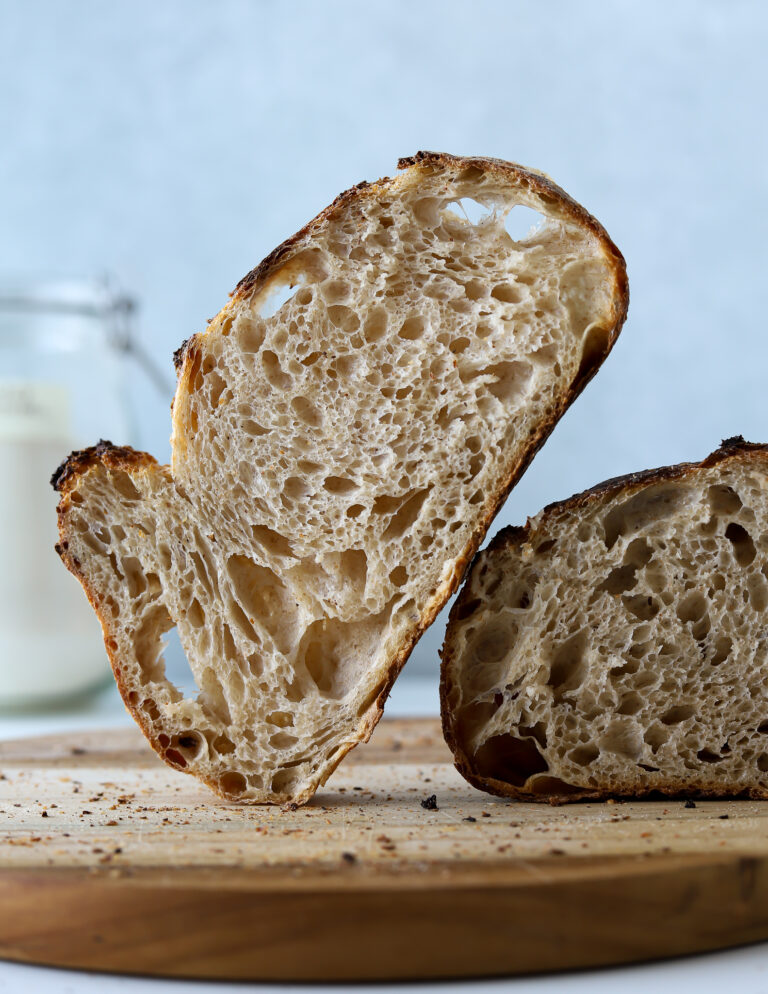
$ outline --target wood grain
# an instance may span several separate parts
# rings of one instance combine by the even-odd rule
[[[688,809],[682,801],[589,804],[552,808],[492,798],[473,790],[455,773],[435,719],[382,721],[369,744],[354,751],[310,805],[295,811],[230,805],[159,761],[134,729],[0,743],[0,957],[44,964],[168,976],[268,980],[351,980],[484,976],[621,963],[719,948],[768,938],[768,802],[700,802]],[[437,809],[421,806],[433,794]]]

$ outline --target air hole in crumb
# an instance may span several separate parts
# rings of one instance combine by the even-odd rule
[[[545,795],[553,798],[556,797],[579,795],[584,793],[584,788],[568,783],[557,777],[547,776],[535,776],[528,787],[534,794]]]
[[[466,445],[470,452],[475,453],[479,452],[481,448],[482,444],[482,440],[480,436],[475,435],[470,437],[466,439]]]
[[[642,730],[629,718],[616,718],[609,725],[600,738],[599,742],[600,748],[604,751],[625,757],[636,761],[640,756],[642,748]]]
[[[311,427],[316,427],[322,424],[322,415],[319,409],[307,398],[303,396],[297,396],[292,399],[291,406],[298,419],[304,423]]]
[[[294,556],[293,548],[291,543],[287,538],[265,525],[251,525],[251,532],[254,541],[262,550],[271,556],[290,557]]]
[[[303,668],[322,695],[334,699],[342,698],[364,668],[376,650],[380,634],[389,617],[389,605],[379,615],[369,618],[364,622],[344,622],[336,618],[318,619],[310,624],[302,637],[297,653],[297,666]]]
[[[141,499],[141,494],[126,472],[114,471],[110,474],[113,486],[125,500],[136,501]]]
[[[356,504],[349,506],[346,512],[347,517],[352,518],[357,518],[365,509],[364,505],[359,504]]]
[[[237,796],[241,794],[246,790],[247,782],[244,776],[240,773],[233,771],[225,772],[218,781],[223,792],[231,796]]]
[[[547,684],[552,688],[554,704],[560,704],[565,693],[580,686],[586,676],[588,665],[586,654],[588,639],[587,631],[582,629],[569,638],[556,649],[552,658]]]
[[[464,285],[464,291],[468,299],[473,301],[481,299],[487,295],[487,286],[485,282],[476,278],[475,280],[471,280]],[[466,344],[469,344],[468,339]]]
[[[469,467],[470,479],[474,479],[480,472],[485,464],[486,460],[485,452],[478,452],[470,458]]]
[[[278,771],[273,777],[271,783],[271,792],[278,795],[285,793],[290,793],[290,790],[296,780],[296,774],[292,768],[285,768]]]
[[[426,320],[421,316],[411,316],[404,321],[398,333],[400,338],[409,341],[415,341],[421,338],[424,334],[426,327]]]
[[[641,568],[649,563],[652,557],[652,550],[647,541],[643,538],[636,538],[629,543],[624,553],[623,560],[624,564],[631,565],[637,568]]]
[[[207,375],[206,379],[209,386],[209,402],[212,408],[216,408],[219,404],[223,393],[227,385],[223,377],[214,370]]]
[[[506,655],[513,642],[515,633],[511,631],[510,626],[499,621],[490,623],[480,630],[472,646],[472,656],[479,663],[492,663],[501,661]]]
[[[669,733],[668,729],[664,727],[657,722],[653,722],[646,731],[644,737],[644,742],[650,746],[653,753],[657,752],[659,748],[667,742],[669,737]]]
[[[148,717],[153,722],[158,720],[160,715],[155,701],[150,698],[148,698],[141,702],[140,708]]]
[[[614,596],[616,596],[633,588],[637,582],[636,577],[637,567],[631,564],[627,564],[613,569],[597,587],[596,592],[606,592]]]
[[[300,472],[309,475],[319,472],[325,468],[321,463],[319,463],[306,459],[300,459],[296,465]]]
[[[190,604],[187,613],[187,620],[194,628],[199,629],[205,624],[205,615],[201,606],[197,598],[194,598]]]
[[[263,322],[243,317],[239,317],[235,323],[235,330],[239,347],[242,352],[252,354],[257,353],[261,347],[263,343],[265,335],[265,328]]]
[[[464,197],[450,203],[447,212],[449,218],[458,217],[468,222],[472,225],[479,225],[486,221],[489,215],[489,208],[473,198],[469,197]]]
[[[712,510],[716,514],[731,515],[737,513],[743,505],[741,500],[738,495],[730,486],[724,485],[714,485],[709,487],[707,493],[708,501]]]
[[[164,753],[165,759],[172,764],[181,768],[186,768],[187,762],[183,755],[177,750],[171,748],[167,748]]]
[[[368,561],[366,552],[362,549],[350,549],[342,551],[339,558],[340,571],[347,583],[354,588],[359,596],[363,597],[367,577]]]
[[[245,433],[254,437],[261,437],[267,434],[268,430],[256,422],[251,419],[246,419],[240,423],[240,426]]]
[[[276,389],[282,391],[286,390],[291,384],[291,377],[285,373],[280,364],[278,356],[272,350],[264,350],[261,354],[261,360],[263,367],[265,376],[269,384]]]
[[[743,567],[748,565],[754,560],[756,553],[754,542],[745,528],[735,522],[731,522],[727,527],[725,531],[725,536],[732,544],[734,556],[738,564]]]
[[[747,587],[749,595],[750,604],[755,611],[762,612],[768,607],[768,583],[762,573],[756,573],[750,575],[747,579]]]
[[[508,213],[505,218],[505,227],[512,240],[517,242],[526,240],[537,233],[544,221],[544,216],[535,210],[522,204],[516,204]]]
[[[593,743],[587,743],[576,747],[568,754],[568,758],[573,762],[581,766],[588,766],[598,758],[600,751],[598,747]]]
[[[333,325],[340,330],[348,334],[354,333],[360,325],[360,321],[355,311],[344,305],[332,305],[327,308],[328,317]]]
[[[720,635],[715,639],[714,646],[714,653],[710,662],[714,666],[722,664],[730,655],[732,648],[732,639],[727,635]]]
[[[271,636],[280,652],[286,652],[294,636],[294,627],[297,609],[294,600],[285,585],[272,570],[253,562],[245,556],[233,555],[227,562],[227,571],[231,579],[235,593],[245,614],[245,634],[253,639],[253,628],[249,636],[248,628],[252,618],[257,618]],[[239,620],[237,612],[233,612],[235,619]]]
[[[350,479],[336,476],[327,476],[324,481],[323,486],[326,491],[333,494],[347,494],[356,489],[358,485],[355,481]]]
[[[469,165],[456,179],[456,183],[483,183],[485,176],[484,170],[481,167],[474,165]]]
[[[302,287],[296,292],[295,297],[296,303],[302,306],[307,306],[313,299],[314,295],[312,289],[308,287]]]
[[[693,589],[682,598],[677,607],[677,615],[681,622],[685,623],[698,621],[707,612],[707,601],[705,595]]]
[[[382,307],[374,307],[367,314],[364,326],[363,332],[366,342],[372,344],[379,341],[386,334],[388,322],[387,311]]]
[[[534,550],[534,554],[539,555],[546,553],[554,547],[556,543],[556,539],[551,539],[543,542],[538,545]]]
[[[678,511],[688,495],[688,490],[679,486],[665,485],[648,487],[610,510],[604,519],[605,543],[610,550],[620,536],[635,533],[673,515]]]
[[[694,716],[695,710],[693,706],[687,705],[678,705],[669,709],[662,715],[660,719],[663,724],[668,725],[678,724]]]
[[[413,492],[399,499],[399,507],[392,516],[382,536],[385,541],[392,541],[400,538],[411,528],[418,518],[425,503],[431,491],[431,486],[422,490]],[[383,512],[383,502],[389,498],[377,498],[374,504],[374,512]]]
[[[510,284],[499,284],[492,289],[491,293],[491,297],[505,303],[520,303],[524,298],[525,294],[520,288]]]
[[[697,758],[701,761],[710,764],[721,762],[723,757],[706,748],[697,751]]]
[[[309,486],[305,480],[299,477],[288,477],[284,483],[282,491],[287,497],[294,499],[300,499],[306,497],[310,490]]]
[[[267,288],[263,296],[260,295],[260,299],[258,312],[260,317],[264,319],[270,318],[278,312],[294,295],[296,285],[280,284],[275,283]]]
[[[609,352],[612,340],[611,332],[598,325],[593,325],[587,331],[583,339],[581,360],[576,379],[577,382],[589,377],[600,365]]]
[[[501,734],[489,738],[475,753],[473,767],[476,775],[496,779],[521,788],[531,776],[548,771],[549,767],[533,738],[520,739],[510,734]]]
[[[404,565],[398,566],[390,572],[389,577],[390,581],[397,587],[401,587],[408,581],[408,572]]]
[[[269,742],[272,748],[284,750],[293,748],[299,740],[295,735],[292,735],[284,731],[281,731],[271,736]]]
[[[328,302],[333,303],[343,301],[348,299],[351,293],[350,285],[345,280],[327,280],[321,286],[321,291],[324,297]]]
[[[235,752],[235,745],[229,737],[222,733],[216,737],[212,744],[214,751],[222,755],[228,755]]]
[[[290,712],[278,711],[273,711],[268,714],[265,719],[267,723],[275,725],[279,727],[292,727],[294,724],[294,720],[293,716]]]
[[[758,769],[762,772],[768,772],[768,754],[763,753],[758,756],[757,763]]]
[[[642,709],[644,701],[641,695],[635,692],[630,692],[623,695],[619,704],[616,709],[616,714],[627,715],[633,715],[638,713]]]
[[[641,621],[648,621],[655,617],[659,610],[660,606],[653,597],[642,594],[632,596],[622,596],[622,601],[628,612]]]

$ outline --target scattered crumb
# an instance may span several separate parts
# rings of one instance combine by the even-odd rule
[[[422,800],[420,802],[421,807],[427,810],[439,810],[438,807],[436,795],[433,794]]]
[[[464,818],[463,817],[463,821],[474,823],[478,820],[474,817],[472,816],[468,816]]]
[[[696,803],[693,800],[689,799],[684,803],[684,808],[689,809],[693,809],[697,807]]]

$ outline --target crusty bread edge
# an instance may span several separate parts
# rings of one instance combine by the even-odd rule
[[[374,183],[363,182],[344,192],[298,232],[283,242],[237,284],[230,301],[204,331],[187,339],[173,355],[178,376],[177,395],[186,386],[199,356],[198,341],[225,322],[235,301],[267,292],[270,281],[277,275],[290,278],[290,260],[305,248],[315,231],[351,202],[380,195],[383,190],[406,182],[409,176],[415,184],[420,173],[445,167],[467,169],[474,167],[528,187],[562,218],[585,227],[601,244],[613,277],[613,308],[606,323],[606,339],[600,352],[587,356],[559,407],[530,436],[526,447],[504,481],[490,498],[488,510],[455,562],[451,575],[443,581],[425,607],[417,624],[390,663],[380,690],[358,724],[356,739],[343,743],[330,766],[323,768],[293,800],[298,804],[305,803],[326,780],[348,752],[360,742],[367,742],[383,713],[385,701],[416,643],[457,588],[492,522],[511,491],[567,409],[595,375],[617,340],[628,311],[629,292],[625,260],[600,223],[545,174],[497,159],[459,156],[424,151],[398,161],[398,169],[407,172],[394,178],[384,178]],[[181,769],[168,759],[141,713],[130,705],[114,651],[110,649],[107,616],[101,609],[97,593],[88,587],[78,562],[68,553],[65,517],[68,493],[77,477],[99,461],[109,468],[130,469],[157,463],[151,455],[103,442],[96,446],[73,453],[53,475],[52,484],[63,495],[58,507],[60,542],[56,548],[66,567],[79,579],[101,623],[109,659],[123,701],[155,751],[175,769]],[[217,782],[205,781],[218,793],[227,797]],[[171,407],[176,435],[176,417],[173,403]]]
[[[453,687],[452,674],[456,664],[455,647],[451,640],[451,627],[471,596],[469,583],[465,583],[450,612],[445,641],[440,651],[441,659],[440,699],[443,736],[453,754],[456,768],[471,785],[487,793],[518,800],[543,802],[555,805],[578,801],[603,800],[610,797],[644,797],[655,795],[713,798],[726,796],[721,790],[696,789],[692,790],[678,780],[657,782],[646,790],[634,790],[628,794],[618,790],[597,790],[577,789],[560,794],[537,794],[496,779],[478,775],[473,771],[470,759],[463,750],[456,732],[453,714],[448,703]],[[533,522],[530,518],[525,526],[507,526],[497,533],[484,551],[476,556],[469,568],[468,574],[486,553],[522,545],[528,540],[534,527],[537,531],[547,525],[550,519],[564,512],[578,511],[603,499],[623,494],[628,497],[650,485],[667,481],[682,481],[702,469],[707,469],[734,458],[747,455],[761,457],[768,462],[768,444],[746,442],[741,435],[722,440],[721,446],[699,463],[691,462],[665,466],[608,479],[567,499],[547,505]],[[768,800],[768,789],[750,788],[727,796]]]

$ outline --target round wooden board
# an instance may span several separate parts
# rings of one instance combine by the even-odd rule
[[[353,751],[312,803],[295,811],[226,804],[192,779],[165,768],[134,729],[0,743],[0,813],[0,957],[40,964],[177,977],[265,980],[340,980],[477,977],[623,963],[726,947],[768,938],[768,802],[700,802],[689,810],[680,800],[552,807],[508,802],[475,792],[454,771],[436,719],[382,721],[369,744]],[[437,809],[421,805],[435,794]]]

